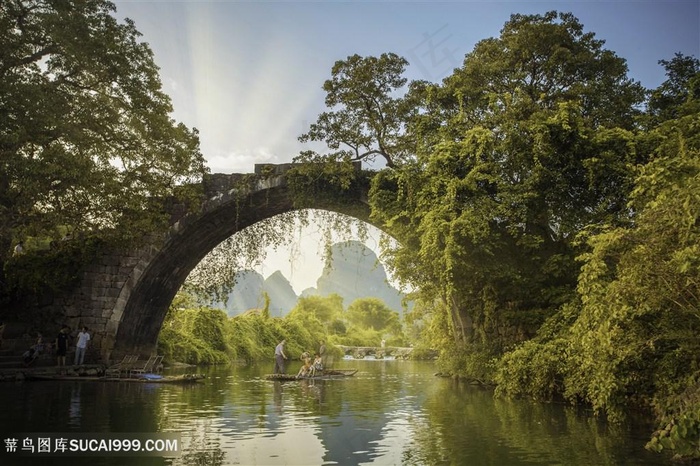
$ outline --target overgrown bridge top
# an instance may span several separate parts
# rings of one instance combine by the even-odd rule
[[[233,173],[229,174],[217,173],[205,175],[203,181],[204,191],[207,198],[215,198],[220,195],[224,195],[239,188],[243,185],[248,185],[255,189],[267,189],[273,187],[285,186],[286,180],[286,176],[289,171],[304,165],[311,165],[311,163],[293,163],[275,164],[265,163],[263,164],[255,164],[254,169],[254,173]],[[361,162],[353,162],[352,165],[356,172],[361,172]]]

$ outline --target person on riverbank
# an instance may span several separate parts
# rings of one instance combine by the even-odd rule
[[[28,367],[34,363],[35,361],[41,354],[44,351],[45,347],[42,334],[39,331],[37,334],[37,338],[34,344],[30,346],[28,350],[23,353],[23,363],[25,367]]]
[[[68,344],[69,334],[69,330],[67,326],[63,325],[56,338],[55,342],[57,361],[57,367],[65,366],[65,362]]]
[[[78,335],[78,338],[76,346],[76,351],[74,361],[74,365],[82,365],[83,363],[86,350],[88,343],[90,340],[90,335],[86,326],[83,326],[81,331]]]
[[[275,348],[275,359],[274,374],[285,374],[285,366],[284,362],[287,358],[284,352],[284,346],[287,340],[283,339]]]

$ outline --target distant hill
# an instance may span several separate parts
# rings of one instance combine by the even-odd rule
[[[269,311],[271,316],[280,317],[287,314],[296,304],[298,297],[294,291],[290,283],[280,271],[276,271],[266,279],[263,284],[262,291],[267,293],[270,299]]]
[[[401,301],[404,295],[387,283],[386,271],[374,252],[359,241],[348,241],[332,245],[330,266],[325,267],[317,282],[317,286],[303,291],[301,295],[305,297],[314,295],[325,296],[335,293],[341,296],[345,307],[358,298],[373,297],[381,299],[388,307],[402,314]],[[264,307],[264,292],[270,297],[270,315],[275,316],[284,316],[295,306],[298,298],[286,277],[278,270],[265,279],[258,272],[247,270],[239,273],[237,283],[229,295],[227,304],[219,303],[217,307],[225,308],[229,316],[238,315],[250,309]]]
[[[237,273],[237,280],[233,290],[229,293],[227,303],[219,303],[214,306],[219,307],[224,307],[230,316],[239,314],[249,309],[264,307],[264,301],[262,292],[264,281],[263,276],[257,272],[252,270],[245,270]]]
[[[310,288],[303,291],[302,296],[320,295],[325,296],[335,293],[342,297],[344,308],[358,298],[375,297],[381,299],[391,309],[403,314],[401,302],[404,295],[388,283],[386,271],[374,252],[359,241],[347,241],[334,244],[331,249],[331,260],[330,265],[325,267],[320,278],[318,279],[316,288]]]

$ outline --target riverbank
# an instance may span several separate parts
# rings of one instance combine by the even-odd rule
[[[35,374],[42,374],[54,376],[59,375],[63,375],[73,377],[100,377],[105,375],[105,366],[100,364],[92,365],[70,366],[46,366],[30,367],[0,368],[0,382],[20,382],[26,380]]]

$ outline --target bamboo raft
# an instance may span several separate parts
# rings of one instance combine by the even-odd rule
[[[332,370],[326,370],[318,372],[312,376],[298,376],[291,374],[270,374],[266,375],[266,379],[271,380],[283,381],[304,380],[323,380],[350,377],[357,373],[358,369],[336,369]]]
[[[38,381],[74,381],[97,382],[121,382],[144,383],[167,384],[188,384],[195,383],[205,378],[205,374],[188,374],[173,376],[166,376],[150,377],[146,376],[132,377],[124,377],[120,378],[116,377],[94,376],[67,376],[52,374],[32,374],[27,376],[27,380]]]

